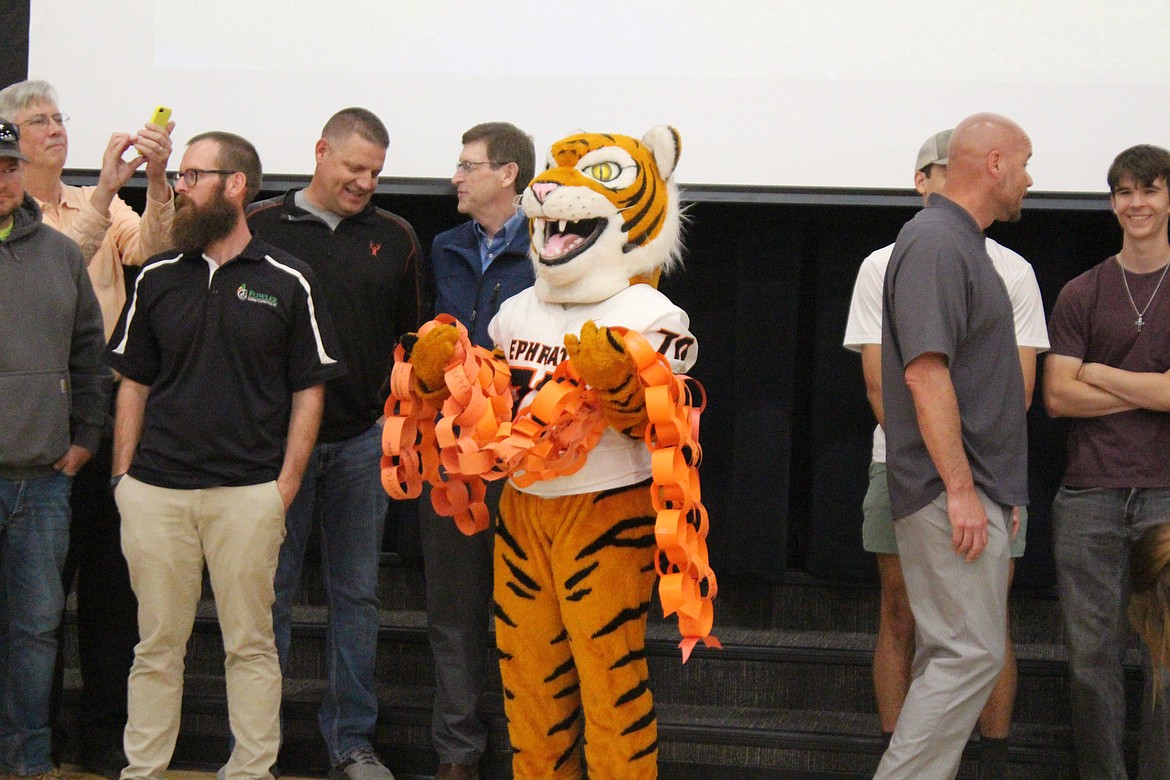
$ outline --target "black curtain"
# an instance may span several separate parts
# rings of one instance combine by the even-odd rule
[[[5,0],[0,6],[0,89],[28,78],[28,60],[30,0]]]
[[[842,343],[856,274],[862,260],[872,251],[894,241],[902,224],[916,212],[914,208],[839,208],[816,210],[811,227],[813,235],[807,256],[809,331],[803,341],[807,346],[809,383],[805,401],[807,443],[797,451],[807,452],[807,522],[802,524],[804,536],[804,569],[819,576],[851,580],[877,578],[874,557],[864,552],[861,542],[862,500],[866,491],[875,420],[866,398],[859,354],[844,349]]]
[[[690,205],[685,236],[685,269],[663,280],[660,289],[688,313],[699,345],[698,361],[692,373],[707,389],[708,405],[702,419],[703,463],[700,470],[704,502],[712,518],[708,543],[716,573],[743,574],[770,580],[781,579],[788,563],[789,493],[797,322],[799,317],[800,237],[770,205],[699,203]]]
[[[702,489],[711,520],[709,547],[717,573],[777,582],[793,569],[833,581],[872,581],[877,575],[872,558],[861,549],[860,525],[874,419],[866,401],[859,357],[841,346],[851,293],[858,267],[867,253],[894,240],[902,224],[917,210],[906,206],[700,202],[688,205],[684,268],[661,282],[661,290],[689,313],[700,350],[693,374],[706,388],[709,403],[702,419]],[[1102,196],[1102,210],[1029,208],[1020,223],[994,226],[988,233],[1033,263],[1048,313],[1065,282],[1117,251],[1121,234]],[[1026,556],[1017,565],[1016,583],[1025,587],[1050,587],[1054,582],[1051,546],[1050,504],[1063,472],[1067,421],[1049,419],[1042,408],[1042,358],[1037,391],[1029,417],[1031,507]],[[377,195],[377,203],[411,221],[426,252],[435,234],[463,221],[453,197],[433,195]],[[411,551],[413,506],[403,506],[397,522],[388,527],[391,545]],[[142,189],[128,188],[122,195],[137,208],[142,208]]]
[[[1020,253],[1032,263],[1043,297],[1046,314],[1050,314],[1057,297],[1065,283],[1118,251],[1121,241],[1121,233],[1115,218],[1110,211],[1080,211],[1039,210],[1025,212],[1019,223],[993,225],[988,232],[990,236]],[[1063,477],[1068,420],[1049,418],[1044,409],[1042,393],[1044,355],[1039,360],[1036,389],[1028,417],[1029,435],[1029,475],[1030,499],[1027,545],[1024,557],[1017,562],[1015,583],[1025,587],[1050,587],[1056,582],[1052,552],[1051,503]],[[1102,206],[1108,202],[1102,195]]]

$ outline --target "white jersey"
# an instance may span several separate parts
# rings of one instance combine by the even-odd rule
[[[693,365],[697,357],[697,346],[691,333],[687,314],[657,290],[647,284],[635,284],[600,302],[585,304],[546,303],[538,299],[532,287],[506,300],[489,325],[489,333],[496,347],[502,351],[510,367],[513,385],[518,386],[521,396],[518,408],[523,409],[531,403],[535,392],[567,356],[563,341],[566,334],[579,335],[583,324],[591,319],[599,326],[620,326],[641,333],[657,351],[667,357],[674,373],[683,373]],[[600,440],[589,454],[585,465],[574,474],[538,482],[520,490],[537,496],[552,497],[600,491],[637,483],[651,478],[650,453],[643,440],[629,438],[607,426]]]
[[[996,270],[1003,279],[1013,307],[1017,346],[1035,348],[1041,352],[1048,350],[1050,346],[1040,290],[1032,266],[1019,254],[988,238],[985,246]],[[848,349],[860,352],[863,345],[874,344],[880,345],[882,340],[882,307],[884,278],[894,245],[890,244],[872,253],[864,260],[859,270],[852,297],[843,345]],[[885,436],[881,427],[876,425],[873,436],[873,461],[885,462]]]

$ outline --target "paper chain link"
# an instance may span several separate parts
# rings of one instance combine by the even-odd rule
[[[419,497],[424,479],[432,485],[432,505],[440,515],[453,517],[462,532],[470,535],[489,528],[484,481],[510,477],[519,488],[579,470],[607,427],[597,392],[583,383],[569,360],[562,361],[526,409],[513,418],[508,365],[485,349],[471,344],[463,325],[448,315],[441,315],[419,329],[420,338],[439,324],[455,325],[459,337],[443,378],[450,393],[439,408],[414,393],[411,380],[412,367],[401,344],[396,349],[383,434],[382,483],[389,495],[397,499]],[[703,453],[698,442],[700,414],[706,403],[701,384],[687,377],[673,374],[665,357],[656,352],[641,334],[618,327],[610,327],[625,340],[645,392],[648,421],[644,438],[651,455],[653,504],[657,514],[655,528],[659,593],[665,617],[677,613],[684,664],[699,641],[710,647],[722,646],[711,633],[717,580],[709,564],[707,545],[708,515],[701,501],[698,468]],[[690,387],[699,399],[697,409]]]

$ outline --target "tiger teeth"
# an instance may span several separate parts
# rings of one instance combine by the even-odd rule
[[[558,222],[559,228],[558,232],[564,233],[568,221],[563,219]]]

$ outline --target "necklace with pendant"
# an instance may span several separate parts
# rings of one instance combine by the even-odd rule
[[[1144,325],[1144,314],[1149,308],[1157,294],[1168,270],[1170,270],[1170,262],[1164,267],[1162,273],[1156,286],[1145,306],[1139,310],[1128,285],[1126,270],[1118,257],[1118,264],[1122,274],[1123,282],[1128,299],[1137,317],[1135,324],[1139,333]]]

